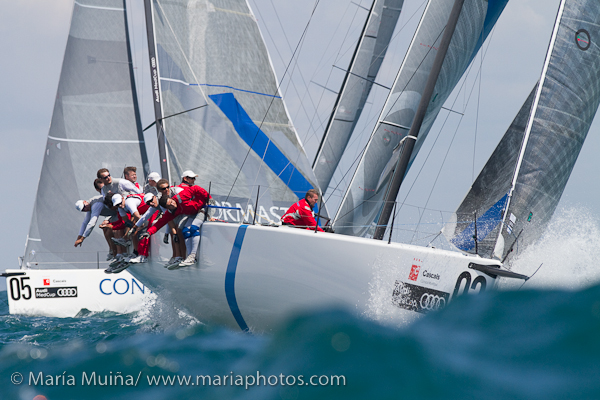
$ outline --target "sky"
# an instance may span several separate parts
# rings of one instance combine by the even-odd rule
[[[454,112],[441,130],[446,115],[443,111],[409,174],[400,195],[409,204],[418,204],[435,210],[454,211],[539,78],[558,6],[559,0],[510,0],[488,41],[484,45],[485,59],[476,58],[474,67],[464,86],[469,90],[454,93],[445,106],[466,114],[462,120]],[[0,164],[6,182],[11,185],[0,198],[0,219],[5,227],[0,244],[2,265],[0,269],[18,268],[18,257],[22,256],[30,221],[67,38],[73,4],[72,0],[22,0],[5,3],[0,18],[0,52],[3,56],[0,68],[2,78]],[[321,0],[311,17],[314,2],[251,0],[250,4],[258,20],[278,78],[283,78],[281,88],[289,113],[312,163],[327,118],[336,96],[320,86],[337,91],[343,77],[342,72],[331,65],[346,68],[367,12],[349,1]],[[591,210],[594,215],[600,215],[597,199],[599,192],[591,171],[597,171],[600,163],[595,153],[600,144],[600,125],[595,120],[559,206],[576,206]],[[385,86],[391,86],[423,9],[424,0],[406,0],[389,52],[376,82]],[[141,99],[143,127],[154,121],[148,91],[142,91],[149,81],[148,64],[143,50],[145,35],[141,0],[127,0],[132,20],[137,86]],[[351,150],[341,167],[347,169],[370,133],[387,93],[384,88],[375,87],[358,127],[359,139],[353,139]],[[150,145],[147,152],[156,166],[156,148]],[[77,233],[61,233],[57,226],[57,234],[64,234],[65,240],[74,241]],[[328,198],[334,205],[341,193],[335,190]],[[153,132],[148,130],[146,143],[154,143]],[[344,183],[343,173],[337,173],[333,181]],[[425,167],[422,162],[431,149],[431,154]],[[481,66],[481,82],[474,78]],[[454,134],[446,162],[442,162]],[[470,88],[474,88],[470,101],[466,103]],[[308,23],[308,29],[299,46],[299,41]],[[371,2],[363,0],[361,4],[367,8]],[[431,147],[438,133],[440,139]]]

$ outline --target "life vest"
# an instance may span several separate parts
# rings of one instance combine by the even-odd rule
[[[300,227],[304,227],[308,229],[311,229],[317,226],[317,223],[314,217],[314,214],[308,203],[305,198],[293,204],[281,218],[283,224],[288,225],[292,225]],[[317,229],[321,231],[321,228],[317,228]]]

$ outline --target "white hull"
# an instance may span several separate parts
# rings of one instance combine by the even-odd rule
[[[103,269],[70,269],[24,270],[16,269],[4,271],[9,275],[6,279],[9,310],[11,314],[57,317],[75,317],[84,309],[94,312],[110,311],[120,313],[128,313],[140,311],[146,303],[153,301],[156,297],[151,291],[126,271],[118,275],[105,274]]]
[[[442,250],[373,240],[283,227],[279,228],[247,225],[207,222],[202,227],[199,264],[170,271],[159,262],[167,247],[155,239],[150,263],[131,266],[128,270],[144,284],[182,306],[199,320],[244,330],[268,331],[290,314],[301,310],[335,306],[342,306],[354,310],[359,314],[373,314],[382,305],[392,310],[406,309],[411,311],[424,312],[446,304],[452,297],[458,285],[460,295],[465,291],[478,292],[482,286],[492,288],[496,279],[468,267],[470,263],[499,266],[499,262]]]

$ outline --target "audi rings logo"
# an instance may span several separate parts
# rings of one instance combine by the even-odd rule
[[[78,291],[77,287],[46,287],[42,288],[35,288],[35,298],[67,298],[78,297]]]
[[[392,295],[392,304],[396,305],[397,307],[421,313],[425,313],[436,310],[443,309],[449,300],[450,294],[446,292],[436,290],[431,288],[427,288],[422,286],[408,283],[397,280]]]
[[[430,311],[444,308],[446,304],[446,300],[442,297],[432,294],[428,293],[424,293],[420,299],[420,305],[422,309]]]
[[[57,290],[57,293],[58,297],[77,297],[77,288],[61,288]]]

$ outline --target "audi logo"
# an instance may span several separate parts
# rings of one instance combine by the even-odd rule
[[[77,295],[77,289],[75,288],[60,288],[62,289],[58,289],[57,292],[56,292],[59,297],[76,297]]]
[[[435,295],[426,293],[421,296],[420,301],[420,305],[422,309],[431,310],[437,310],[441,308],[444,308],[446,304],[446,300],[442,297]]]

